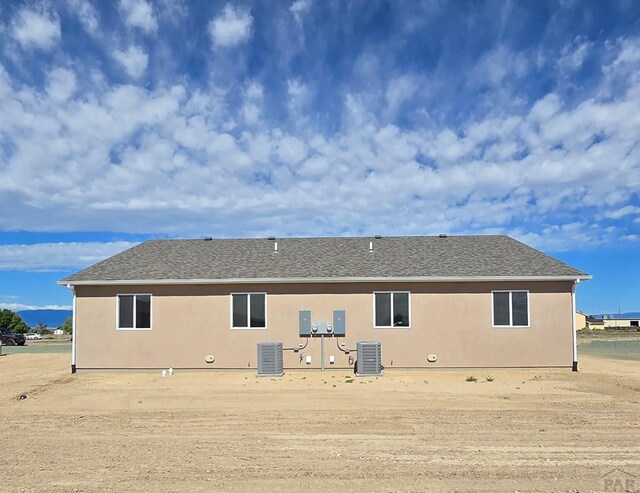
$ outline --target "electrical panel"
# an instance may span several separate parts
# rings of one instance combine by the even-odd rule
[[[333,315],[333,332],[335,336],[340,337],[345,337],[346,321],[346,314],[345,310],[334,310]]]
[[[310,336],[312,328],[311,325],[311,312],[308,310],[301,310],[299,313],[299,336]]]

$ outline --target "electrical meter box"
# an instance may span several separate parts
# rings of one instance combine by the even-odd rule
[[[300,337],[320,336],[329,336],[344,337],[346,329],[346,314],[345,310],[333,310],[333,321],[311,322],[311,310],[301,310],[299,313],[299,333]]]
[[[333,322],[318,322],[312,324],[312,335],[333,335]]]

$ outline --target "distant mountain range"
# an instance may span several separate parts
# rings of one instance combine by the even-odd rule
[[[600,319],[631,319],[640,318],[640,312],[627,312],[623,313],[596,314],[592,315],[594,317]]]
[[[35,310],[22,310],[17,312],[29,327],[34,327],[41,323],[47,325],[48,328],[56,328],[62,325],[66,319],[72,315],[72,310],[41,309],[37,309]]]

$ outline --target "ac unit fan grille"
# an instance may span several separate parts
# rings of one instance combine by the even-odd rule
[[[257,347],[258,375],[273,376],[281,376],[283,373],[283,347],[282,343],[258,343]]]
[[[365,342],[358,342],[357,347],[357,364],[356,373],[361,376],[366,375],[382,375],[381,348],[380,342],[368,341]]]

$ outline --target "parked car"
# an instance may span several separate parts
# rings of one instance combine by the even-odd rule
[[[41,334],[33,333],[28,333],[30,334],[26,334],[26,340],[40,340],[42,339],[42,335]]]
[[[26,340],[24,335],[11,332],[11,330],[7,328],[0,328],[0,340],[2,344],[7,346],[24,345]]]

